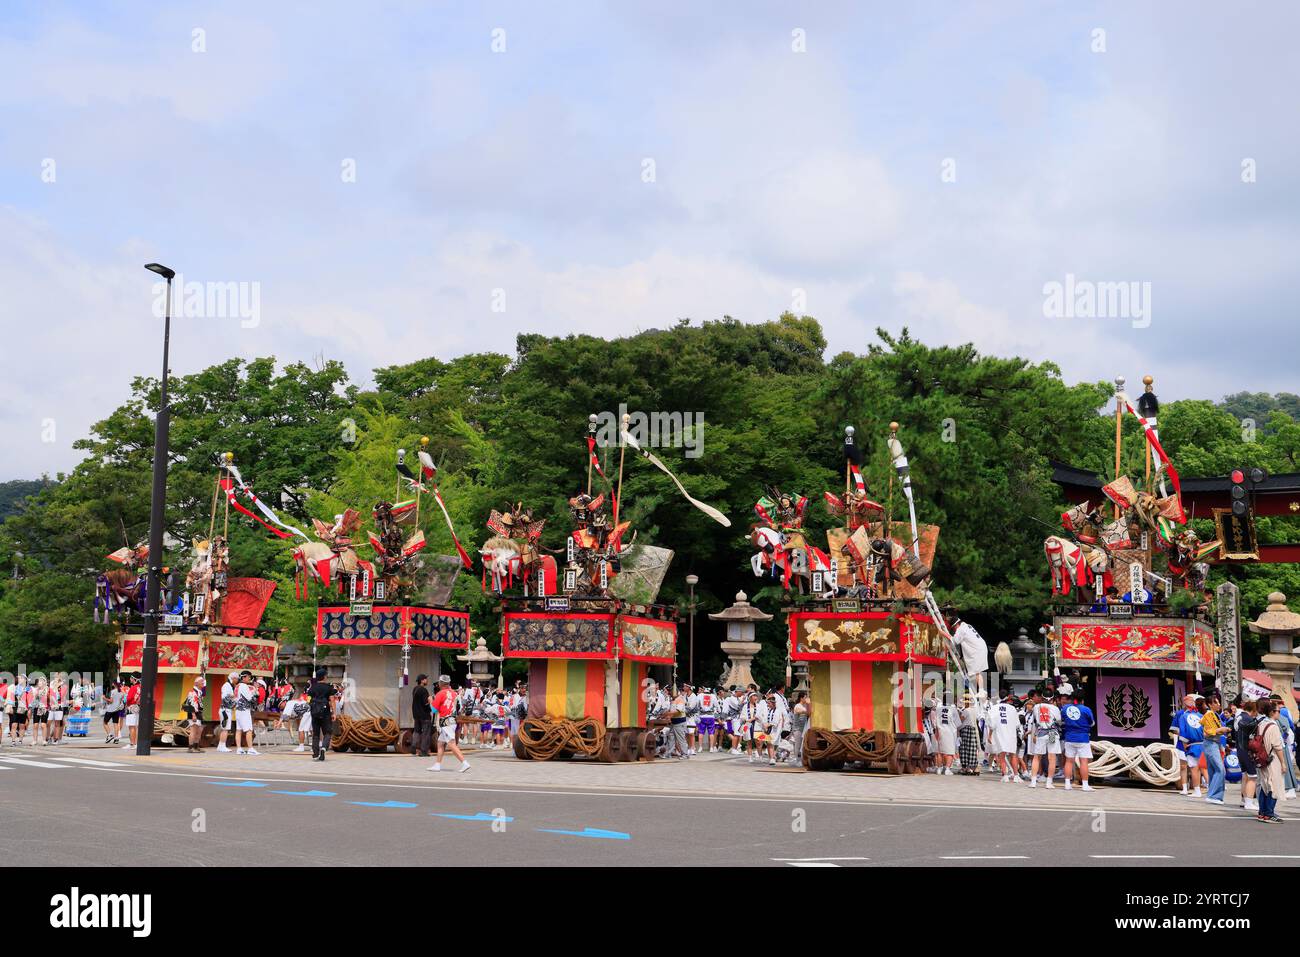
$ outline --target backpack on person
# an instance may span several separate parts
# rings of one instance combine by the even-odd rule
[[[1257,767],[1262,770],[1270,764],[1272,756],[1263,741],[1263,733],[1269,722],[1265,720],[1257,723],[1253,732],[1247,740],[1247,750]]]
[[[310,700],[310,711],[313,722],[319,724],[323,723],[330,719],[330,697],[321,698],[317,696],[313,696]]]

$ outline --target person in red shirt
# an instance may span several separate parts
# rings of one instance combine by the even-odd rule
[[[450,677],[441,674],[438,679],[438,689],[433,701],[433,708],[439,725],[437,751],[434,764],[427,770],[438,772],[442,770],[441,763],[445,749],[449,746],[452,752],[461,762],[460,772],[466,772],[471,767],[456,743],[456,727],[455,710],[457,695],[450,687]]]
[[[126,696],[126,712],[125,723],[129,730],[129,744],[123,745],[122,749],[127,750],[135,748],[137,743],[140,697],[142,691],[138,676],[132,675],[129,679],[129,686]]]

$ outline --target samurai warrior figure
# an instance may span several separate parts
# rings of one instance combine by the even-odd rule
[[[569,499],[569,508],[574,528],[569,538],[566,568],[566,590],[572,574],[573,591],[578,594],[603,596],[607,594],[610,581],[621,569],[621,557],[632,544],[621,541],[631,522],[619,522],[615,527],[604,509],[605,493],[593,497],[586,493],[581,493]]]
[[[378,533],[369,532],[369,541],[377,556],[379,567],[379,576],[385,584],[385,598],[393,599],[408,581],[407,571],[410,561],[426,544],[423,530],[417,529],[407,537],[402,526],[413,524],[416,519],[416,503],[412,501],[393,504],[382,500],[374,506],[373,517]]]
[[[221,603],[226,594],[229,569],[229,546],[224,536],[216,536],[210,540],[195,539],[193,543],[193,561],[185,581],[185,589],[189,599],[188,607],[191,617],[199,624],[212,624],[220,621]]]
[[[841,498],[830,492],[824,493],[828,510],[832,515],[843,518],[847,527],[850,532],[880,520],[884,510],[882,505],[870,499],[864,491],[851,490]]]
[[[755,512],[760,520],[751,527],[750,542],[758,551],[750,560],[756,577],[770,577],[780,579],[784,588],[789,589],[793,579],[799,593],[811,592],[814,572],[830,573],[830,559],[827,553],[808,544],[802,525],[808,502],[806,496],[786,494],[774,487],[768,487],[767,492],[755,505]],[[828,574],[823,574],[823,591],[832,591],[835,585]]]

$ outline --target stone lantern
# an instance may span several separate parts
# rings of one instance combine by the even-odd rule
[[[724,688],[734,685],[743,687],[754,682],[750,668],[752,660],[762,647],[755,639],[755,623],[771,621],[773,616],[765,613],[748,603],[746,594],[742,591],[737,594],[735,603],[721,612],[708,614],[711,620],[726,622],[727,638],[720,643],[721,650],[728,656],[729,666],[722,684]]]
[[[1286,604],[1286,596],[1280,592],[1273,592],[1268,597],[1269,605],[1256,621],[1249,623],[1249,628],[1253,633],[1266,636],[1269,643],[1268,653],[1262,656],[1261,661],[1263,668],[1271,678],[1273,692],[1281,696],[1284,703],[1291,707],[1293,703],[1291,694],[1300,660],[1295,653],[1295,641],[1300,632],[1300,615],[1290,611]]]
[[[494,655],[488,647],[485,638],[479,637],[474,648],[465,655],[456,656],[458,661],[468,662],[469,679],[483,690],[493,682],[493,666],[498,664],[504,660],[503,656]],[[498,679],[498,689],[502,684]]]

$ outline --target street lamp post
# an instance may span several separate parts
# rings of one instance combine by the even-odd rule
[[[167,283],[160,399],[155,422],[155,442],[152,472],[152,488],[144,639],[142,657],[142,681],[137,736],[137,755],[146,757],[150,754],[154,723],[154,703],[158,664],[157,659],[158,622],[164,550],[164,516],[169,438],[168,379],[171,294],[175,271],[157,263],[149,263],[145,268],[164,278]]]
[[[695,681],[693,669],[694,665],[694,629],[696,606],[694,590],[699,581],[698,575],[690,574],[685,579],[688,589],[688,609],[690,614],[688,656],[688,679],[693,688]]]

